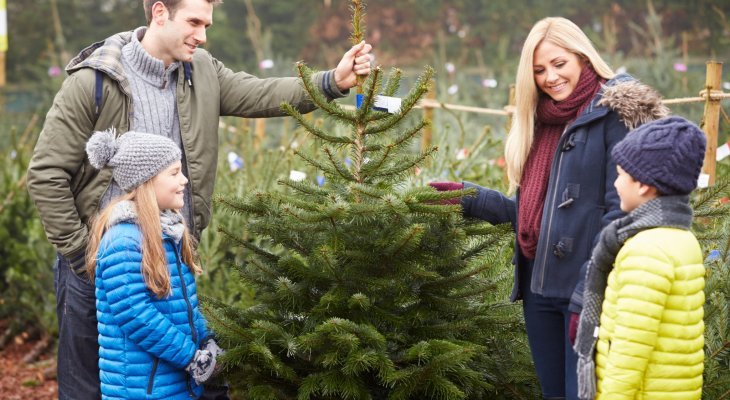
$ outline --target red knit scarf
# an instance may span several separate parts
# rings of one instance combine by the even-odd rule
[[[540,232],[541,222],[551,167],[559,140],[568,123],[574,120],[589,103],[600,88],[602,81],[590,65],[582,69],[580,77],[576,87],[567,99],[557,102],[545,94],[541,94],[536,111],[536,127],[532,146],[523,170],[520,188],[520,200],[518,212],[518,225],[517,240],[523,255],[529,259],[534,259]]]

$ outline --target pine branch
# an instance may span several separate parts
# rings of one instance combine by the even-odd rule
[[[300,193],[307,195],[323,198],[330,195],[328,191],[319,187],[308,181],[295,181],[287,179],[277,181],[277,183],[281,185],[286,186]]]
[[[329,101],[319,89],[315,87],[312,78],[313,72],[302,62],[298,62],[297,65],[298,72],[305,90],[309,95],[315,105],[326,112],[330,116],[347,124],[354,122],[356,119],[355,113],[343,109],[335,102]]]
[[[431,204],[427,204],[407,202],[407,204],[411,212],[420,213],[443,216],[450,215],[461,215],[463,210],[461,205],[457,204],[451,205]]]
[[[405,133],[401,135],[392,143],[386,146],[385,149],[377,159],[371,161],[362,168],[362,173],[366,175],[370,172],[379,170],[385,164],[392,152],[406,144],[417,135],[422,128],[428,124],[424,121],[421,121],[420,123],[409,129]]]
[[[253,339],[243,327],[237,323],[231,322],[226,318],[215,312],[216,309],[201,304],[201,307],[205,313],[206,318],[209,323],[213,323],[216,327],[216,334],[220,339],[224,339],[221,343],[224,347],[228,347],[234,338],[237,340],[245,341]]]
[[[492,235],[486,238],[472,246],[464,252],[461,256],[462,260],[467,260],[471,258],[479,255],[482,251],[495,245],[501,242],[505,242],[509,240],[509,236]],[[506,225],[507,224],[503,224],[499,226]]]
[[[363,20],[365,16],[365,5],[363,1],[357,0],[352,0],[350,8],[352,16],[351,24],[352,28],[352,32],[350,37],[351,43],[353,46],[358,44],[365,39],[365,34],[366,26]]]
[[[417,203],[436,204],[443,200],[450,200],[456,198],[475,195],[477,192],[475,188],[470,188],[459,190],[440,192],[429,186],[417,186],[406,190],[403,195],[407,202],[412,203]]]
[[[330,167],[326,165],[315,160],[304,153],[297,150],[293,153],[301,158],[306,162],[315,168],[322,171],[326,174],[331,176],[335,176],[340,175],[338,170]],[[347,179],[344,175],[343,178]]]
[[[289,103],[282,103],[281,107],[284,112],[292,117],[309,133],[331,144],[341,144],[345,145],[354,143],[350,138],[330,135],[308,122],[302,115],[302,114],[295,109]]]
[[[365,176],[368,178],[382,177],[398,175],[422,163],[426,158],[430,156],[438,150],[437,146],[432,148],[414,157],[406,157],[395,165],[389,168],[384,168],[381,170]]]
[[[384,149],[384,146],[379,144],[370,144],[372,145],[367,145],[362,148],[362,150],[363,154],[369,152],[380,151]]]
[[[228,198],[223,196],[217,195],[214,197],[214,201],[235,214],[243,215],[252,214],[259,215],[264,213],[269,209],[266,207],[272,203],[267,202],[269,195],[261,192],[256,192],[251,197],[242,199],[240,198]]]
[[[422,285],[422,289],[426,290],[439,289],[447,290],[459,284],[462,284],[466,281],[480,274],[492,266],[485,263],[481,266],[470,270],[431,282],[426,283]]]
[[[219,225],[218,231],[226,236],[226,238],[232,242],[250,250],[264,259],[270,262],[275,263],[279,261],[279,256],[273,254],[247,241],[241,239],[225,228]]]
[[[468,236],[474,236],[478,235],[483,236],[496,236],[502,238],[508,236],[512,233],[512,227],[509,223],[505,223],[497,225],[493,225],[486,222],[481,222],[481,221],[474,224],[465,225],[464,229]]]
[[[405,117],[412,109],[425,93],[427,93],[431,84],[431,79],[435,71],[430,67],[426,67],[425,71],[419,78],[416,84],[402,101],[400,110],[382,122],[366,129],[364,134],[368,135],[388,130],[392,128],[402,121]]]
[[[401,76],[401,70],[397,68],[392,68],[387,82],[386,82],[384,91],[382,95],[389,96],[394,96],[398,89],[400,84]],[[371,109],[369,115],[365,118],[365,122],[370,123],[370,122],[379,121],[389,117],[391,115],[386,112],[382,112]]]
[[[393,67],[390,72],[389,77],[385,85],[384,96],[392,96],[396,93],[399,88],[401,79],[402,71],[398,68]]]
[[[365,93],[360,108],[356,111],[357,120],[362,121],[365,116],[371,111],[376,91],[380,85],[382,68],[377,67],[371,71],[371,72],[363,84],[363,92]]]
[[[337,173],[343,178],[348,181],[357,182],[356,177],[352,174],[347,166],[341,161],[337,159],[331,148],[325,147],[323,150],[328,157],[329,160],[332,165]]]
[[[401,232],[395,237],[391,239],[392,245],[388,246],[384,251],[384,253],[391,257],[398,257],[403,252],[409,252],[419,245],[425,232],[425,226],[418,224],[414,224]]]
[[[371,185],[367,185],[355,182],[350,184],[348,188],[353,192],[359,193],[375,199],[380,199],[388,193],[380,189],[375,186]]]
[[[280,193],[275,193],[272,197],[282,204],[286,203],[287,205],[296,207],[306,211],[315,212],[319,211],[321,207],[321,202],[315,202],[310,199],[300,199],[296,197]],[[283,180],[277,182],[281,184]]]
[[[692,207],[695,212],[695,215],[702,210],[715,208],[717,202],[721,197],[730,195],[730,179],[718,179],[715,185],[699,190],[698,191],[699,195],[692,200]]]
[[[364,20],[365,12],[365,6],[364,1],[358,0],[353,0],[350,8],[352,15],[351,26],[352,24],[352,32],[350,37],[351,43],[354,47],[365,39],[365,31],[366,29]],[[356,79],[357,84],[357,88],[356,92],[359,94],[362,93],[363,76],[358,75]]]

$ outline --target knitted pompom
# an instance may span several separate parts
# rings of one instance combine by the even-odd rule
[[[98,131],[94,133],[87,143],[86,147],[86,151],[91,165],[98,169],[104,168],[115,154],[117,150],[115,136],[116,136],[114,127],[104,131]]]

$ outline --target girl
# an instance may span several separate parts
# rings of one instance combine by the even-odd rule
[[[623,215],[613,183],[616,177],[616,167],[610,156],[611,148],[623,138],[630,128],[668,114],[656,92],[626,75],[616,75],[601,57],[585,34],[572,22],[563,18],[545,18],[535,24],[524,43],[517,72],[514,121],[506,142],[505,156],[511,191],[516,191],[516,198],[509,198],[496,191],[469,183],[439,182],[430,184],[438,190],[455,190],[465,186],[477,188],[477,196],[461,198],[464,215],[483,219],[494,224],[510,222],[516,231],[515,278],[511,301],[522,299],[528,339],[544,399],[576,399],[576,357],[569,342],[569,330],[575,330],[582,305],[582,287],[578,281],[585,276],[584,269],[597,236],[603,226]]]
[[[181,151],[171,139],[158,135],[128,131],[117,139],[113,130],[95,133],[85,147],[91,164],[98,169],[110,166],[113,179],[127,193],[112,202],[93,220],[87,256],[88,272],[95,285],[99,339],[99,361],[102,397],[106,399],[116,398],[135,399],[183,399],[198,398],[203,390],[201,384],[212,375],[220,350],[214,340],[209,338],[205,320],[198,308],[194,275],[202,272],[194,260],[192,240],[179,212],[184,203],[184,189],[188,180],[181,171]]]

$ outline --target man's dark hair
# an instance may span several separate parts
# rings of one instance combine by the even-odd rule
[[[163,3],[169,12],[169,18],[173,19],[176,11],[180,4],[184,0],[143,0],[143,6],[148,27],[150,25],[152,17],[152,7],[155,3],[159,2]],[[206,0],[213,5],[217,5],[223,2],[222,0]]]

